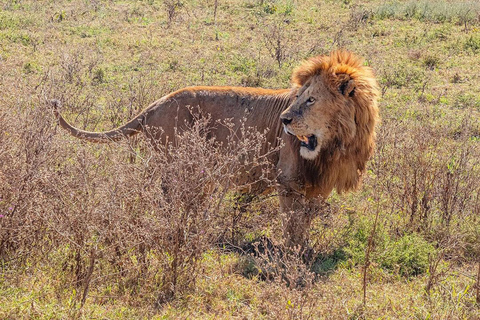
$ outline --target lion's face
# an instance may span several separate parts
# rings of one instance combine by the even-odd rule
[[[300,148],[300,153],[303,158],[311,160],[315,159],[319,154],[321,149],[326,146],[329,141],[338,136],[340,131],[344,135],[352,136],[355,130],[354,107],[350,100],[354,92],[354,84],[347,74],[335,75],[324,75],[320,74],[312,77],[301,87],[297,91],[296,99],[281,115],[281,119],[284,125],[284,129],[286,133],[294,135],[301,141]]]

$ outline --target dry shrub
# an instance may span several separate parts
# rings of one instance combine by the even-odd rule
[[[480,155],[478,151],[475,135],[477,124],[466,118],[460,121],[452,119],[449,125],[445,126],[446,119],[436,119],[433,113],[419,111],[411,115],[413,119],[397,120],[385,119],[379,135],[379,147],[372,169],[377,177],[378,191],[389,200],[390,212],[399,214],[408,229],[435,233],[438,228],[449,228],[452,224],[452,219],[459,221],[475,214],[475,201],[470,201],[477,197],[480,189],[480,184],[477,178],[480,170],[477,160]]]
[[[431,252],[428,263],[429,275],[426,286],[427,293],[442,279],[447,276],[449,269],[442,266],[446,262],[475,261],[468,257],[475,241],[472,235],[478,227],[478,200],[480,189],[478,159],[480,155],[478,147],[478,122],[469,118],[457,119],[441,115],[438,110],[431,110],[418,108],[414,111],[406,111],[404,115],[398,115],[393,119],[384,118],[378,137],[378,149],[371,167],[374,174],[373,180],[367,179],[369,184],[374,182],[376,195],[383,199],[383,209],[389,216],[390,234],[398,238],[417,233],[434,245],[435,251]]]
[[[24,262],[30,255],[34,254],[33,249],[39,243],[43,242],[47,232],[47,226],[41,218],[50,208],[43,202],[51,196],[49,188],[49,173],[44,169],[53,163],[50,154],[56,152],[56,147],[53,143],[53,132],[50,121],[45,121],[45,112],[28,105],[25,109],[7,110],[0,115],[0,211],[1,215],[0,222],[0,257],[5,262]]]
[[[242,125],[238,131],[230,121],[215,124],[230,129],[231,134],[223,144],[210,137],[211,119],[192,108],[191,112],[195,120],[193,125],[184,124],[171,143],[150,145],[143,140],[138,146],[126,142],[112,145],[96,145],[77,141],[66,143],[64,134],[54,135],[51,116],[44,104],[40,108],[25,108],[16,121],[2,121],[1,177],[10,177],[2,187],[1,210],[8,213],[1,220],[1,254],[4,262],[29,255],[31,264],[48,261],[52,255],[59,259],[54,267],[59,273],[59,292],[73,287],[75,297],[74,310],[85,303],[92,284],[100,291],[113,286],[116,294],[143,295],[149,299],[157,292],[157,302],[161,304],[194,287],[202,255],[223,237],[230,223],[224,201],[233,192],[253,188],[255,184],[243,185],[238,178],[248,169],[261,171],[257,184],[271,185],[269,153],[264,154],[261,150],[265,135]],[[134,163],[126,161],[134,156]],[[11,116],[2,114],[2,120]]]
[[[58,97],[65,101],[66,106],[74,105],[73,113],[82,115],[73,121],[82,123],[81,127],[91,130],[101,126],[99,120],[94,121],[98,107],[93,92],[78,85],[89,82],[88,62],[83,63],[65,56],[57,68],[45,75],[42,97],[33,97],[32,106],[24,103],[11,106],[0,114],[0,176],[2,180],[0,206],[0,252],[5,271],[10,270],[14,279],[16,269],[28,266],[45,266],[57,273],[55,287],[57,295],[64,298],[66,290],[72,292],[69,304],[74,317],[93,289],[99,296],[132,296],[132,301],[166,302],[194,288],[200,262],[205,251],[226,238],[226,231],[243,236],[246,224],[254,231],[269,224],[268,219],[277,212],[271,209],[266,217],[255,214],[246,214],[245,210],[232,210],[232,200],[235,196],[260,184],[271,187],[269,154],[261,153],[265,134],[242,125],[235,128],[231,120],[213,124],[209,116],[192,107],[193,125],[183,124],[170,145],[150,144],[143,139],[107,145],[96,145],[69,138],[63,131],[57,132],[52,115],[43,97]],[[140,78],[130,86],[129,106],[152,99],[149,87],[155,83]],[[209,128],[223,126],[231,130],[224,144],[210,138]],[[259,180],[246,186],[239,179],[247,170],[256,170]],[[111,114],[105,115],[113,122],[118,122],[121,100],[114,99],[116,104]],[[262,204],[256,203],[256,209],[262,211]]]
[[[277,62],[279,70],[282,67],[283,63],[289,60],[296,52],[296,50],[293,39],[299,40],[300,35],[293,30],[291,23],[292,16],[295,6],[291,3],[280,3],[276,4],[270,2],[263,4],[263,10],[256,13],[257,18],[257,22],[262,31],[262,34],[265,46],[270,56]]]
[[[247,255],[242,258],[240,266],[246,276],[258,278],[269,281],[270,290],[266,290],[263,294],[264,303],[262,304],[263,314],[269,314],[272,318],[279,319],[312,319],[315,311],[316,302],[314,289],[316,275],[311,270],[313,260],[309,249],[298,247],[287,247],[273,243],[266,238],[262,238],[249,244],[246,250]]]
[[[350,9],[350,15],[349,19],[345,24],[345,28],[353,31],[357,31],[360,28],[366,25],[373,15],[373,11],[366,9],[361,6],[356,5],[352,5]]]
[[[147,235],[151,238],[143,240],[151,245],[154,250],[167,255],[163,269],[162,289],[163,295],[161,299],[169,300],[179,288],[187,288],[194,284],[197,264],[203,253],[221,238],[228,223],[223,216],[223,202],[228,192],[245,188],[250,186],[238,184],[238,177],[245,174],[245,170],[253,164],[253,169],[260,168],[265,172],[259,179],[258,183],[270,183],[267,178],[268,170],[272,169],[265,154],[261,154],[261,143],[265,138],[254,129],[242,127],[241,131],[242,139],[238,141],[232,122],[217,123],[232,129],[226,146],[209,137],[208,127],[211,119],[192,110],[192,114],[196,120],[193,126],[182,132],[177,133],[174,143],[166,147],[159,145],[154,146],[161,151],[149,155],[149,162],[154,163],[154,169],[148,177],[149,185],[147,195],[143,194],[141,199],[150,198],[149,202],[155,203],[155,210],[149,216]]]

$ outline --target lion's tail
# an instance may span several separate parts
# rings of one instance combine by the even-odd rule
[[[124,125],[115,129],[109,131],[101,132],[93,132],[81,130],[76,128],[71,125],[63,118],[58,109],[61,105],[60,101],[56,100],[50,100],[51,106],[52,104],[54,114],[56,117],[61,127],[68,131],[71,135],[75,137],[93,142],[101,143],[105,143],[114,141],[118,141],[125,137],[129,137],[142,131],[143,127],[142,124],[144,116],[140,115],[134,118]]]

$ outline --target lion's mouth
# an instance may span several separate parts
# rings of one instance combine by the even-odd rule
[[[314,134],[307,136],[296,136],[301,142],[301,147],[304,147],[311,151],[314,151],[317,146],[317,139]]]

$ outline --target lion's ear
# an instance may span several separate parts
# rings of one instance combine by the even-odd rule
[[[342,74],[338,75],[340,82],[339,88],[338,89],[341,94],[345,96],[351,97],[354,95],[355,91],[355,80],[351,79],[349,75],[345,74]]]

